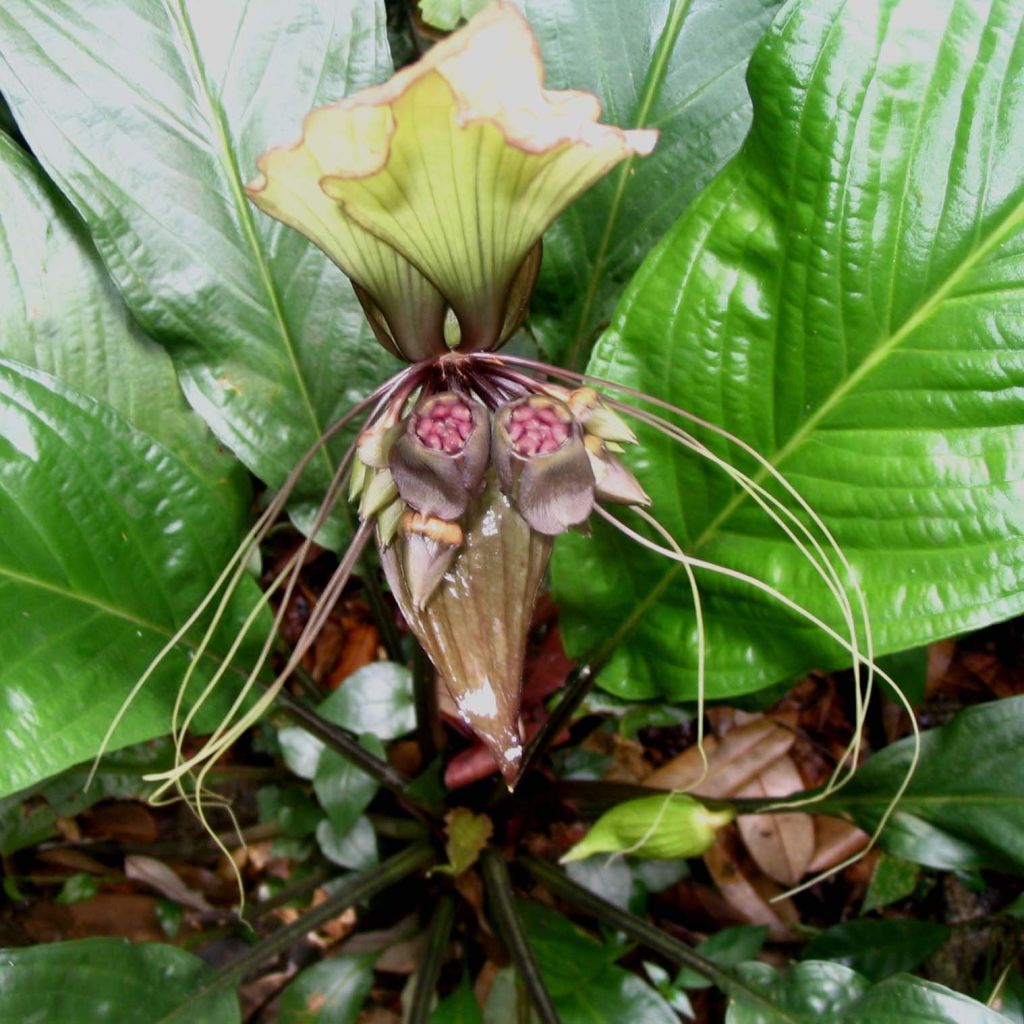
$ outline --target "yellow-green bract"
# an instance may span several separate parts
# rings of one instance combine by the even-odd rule
[[[713,845],[717,830],[733,820],[734,812],[729,809],[713,811],[689,795],[678,793],[666,793],[625,802],[609,810],[597,820],[584,839],[560,859],[562,863],[584,859],[598,853],[623,853],[646,859],[669,859],[699,856]]]

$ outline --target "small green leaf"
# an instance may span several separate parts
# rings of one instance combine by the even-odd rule
[[[580,860],[598,853],[625,853],[639,858],[668,859],[695,857],[705,852],[715,841],[717,830],[733,820],[734,814],[731,810],[713,811],[689,795],[680,793],[667,793],[663,796],[645,797],[621,803],[601,816],[582,840],[560,859],[562,863]]]
[[[886,850],[901,857],[933,868],[968,871],[987,867],[1024,873],[1024,779],[1019,769],[1019,752],[1024,746],[1024,696],[1015,696],[965,709],[947,725],[927,731],[922,737],[921,760],[908,789],[880,841]],[[817,809],[830,814],[846,814],[868,832],[876,826],[908,768],[913,749],[910,737],[891,745],[866,761],[843,790],[819,804]]]
[[[843,965],[805,960],[781,975],[764,963],[748,963],[739,969],[744,981],[761,992],[777,1008],[769,1009],[746,1002],[741,996],[733,997],[726,1016],[726,1024],[847,1024],[879,1024],[884,1021],[914,1024],[1006,1024],[1004,1019],[980,1003],[937,984],[907,975],[896,975],[872,987],[866,978]]]
[[[456,807],[445,816],[446,830],[446,839],[445,848],[449,863],[437,867],[433,870],[455,876],[459,876],[475,864],[493,833],[493,823],[487,815],[474,813],[465,807]]]
[[[99,889],[96,877],[86,873],[78,873],[67,878],[63,884],[59,893],[54,901],[61,904],[68,904],[88,900],[95,896]]]
[[[352,870],[363,870],[376,865],[379,859],[375,832],[369,819],[361,815],[346,832],[340,833],[329,819],[322,820],[317,826],[316,837],[324,856],[333,863]]]
[[[768,928],[764,926],[738,926],[723,929],[697,945],[694,950],[722,967],[732,967],[744,962],[753,960],[760,951],[768,936]],[[702,975],[689,968],[683,968],[673,983],[678,987],[697,989],[709,987],[711,983]]]
[[[652,987],[635,974],[615,965],[614,961],[626,952],[626,947],[602,944],[578,929],[560,914],[534,903],[521,903],[519,908],[547,986],[563,1024],[593,1024],[597,1021],[641,1021],[645,1024],[678,1024],[678,1019],[666,1000]]]
[[[429,1024],[483,1024],[483,1015],[475,996],[468,975],[464,973],[457,989],[439,1002],[429,1019]]]
[[[373,799],[379,788],[378,782],[360,770],[341,754],[331,749],[325,749],[319,758],[313,784],[318,801],[328,817],[337,835],[342,836],[346,834]],[[380,757],[384,758],[384,746],[376,736],[369,734],[360,737],[360,745]]]
[[[321,716],[356,733],[371,733],[383,740],[395,739],[415,729],[415,711],[411,673],[405,666],[392,662],[376,662],[359,669],[347,678],[341,687],[319,705],[318,712]]]
[[[373,966],[378,953],[359,955],[343,955],[331,957],[305,970],[285,989],[279,1004],[278,1019],[281,1024],[355,1024],[373,981]]]
[[[419,0],[420,14],[426,24],[446,32],[454,30],[462,20],[467,20],[484,7],[490,0]]]
[[[874,910],[905,899],[914,892],[921,874],[920,866],[892,855],[882,853],[873,872],[861,910],[862,915]]]
[[[301,839],[313,833],[322,818],[322,813],[316,802],[302,789],[298,787],[265,786],[259,790],[257,797],[260,819],[265,822],[275,822],[280,826],[283,836],[287,839]]]
[[[937,950],[950,935],[949,927],[931,922],[908,919],[887,918],[879,920],[860,919],[839,924],[816,936],[802,951],[801,960],[826,960],[846,965],[876,983],[894,974],[915,969]]]
[[[135,944],[123,939],[95,938],[0,951],[0,1024],[25,1024],[29,1022],[88,1022],[92,1024],[153,1024],[170,1012],[213,973],[203,961],[180,949],[164,944]],[[240,1017],[237,1000],[232,991],[211,995],[190,1010],[190,1024],[238,1024]]]

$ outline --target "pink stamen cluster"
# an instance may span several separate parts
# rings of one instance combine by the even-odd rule
[[[570,431],[570,424],[555,406],[544,404],[536,404],[530,402],[518,406],[512,411],[507,430],[514,451],[518,454],[525,456],[550,453],[560,449],[567,441]]]
[[[473,427],[473,413],[469,405],[461,400],[442,399],[426,405],[417,413],[414,425],[415,436],[427,448],[453,455],[460,454]]]

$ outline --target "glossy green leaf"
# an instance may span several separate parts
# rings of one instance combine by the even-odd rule
[[[168,347],[190,402],[246,465],[271,485],[279,485],[303,451],[393,364],[372,339],[343,274],[297,233],[257,213],[241,189],[255,174],[255,159],[264,149],[296,138],[306,111],[390,74],[382,3],[377,0],[310,0],[284,5],[271,0],[226,0],[213,4],[192,0],[99,0],[85,12],[69,0],[10,0],[0,11],[0,83],[33,150],[85,220],[130,310],[148,334]],[[333,458],[327,452],[310,466],[308,493],[321,493]]]
[[[607,323],[617,298],[649,249],[738,148],[750,124],[750,104],[743,78],[751,52],[780,5],[780,0],[518,0],[540,41],[548,87],[585,89],[601,99],[604,121],[623,127],[654,127],[661,135],[652,155],[628,162],[577,200],[555,223],[544,239],[545,254],[531,317],[550,358],[582,365],[600,325]]]
[[[740,968],[744,980],[758,989],[778,1007],[769,1011],[735,998],[731,1003],[726,1018],[726,1024],[820,1024],[823,1020],[833,1024],[979,1024],[1005,1024],[1003,1018],[980,1003],[935,983],[905,975],[897,975],[873,986],[863,977],[845,966],[820,961],[806,961],[795,965],[782,976],[767,964],[751,963]]]
[[[323,717],[356,733],[370,733],[382,740],[391,740],[411,732],[415,727],[415,713],[411,672],[405,666],[392,662],[375,662],[359,669],[346,678],[345,682],[318,706],[318,713]]]
[[[20,849],[37,844],[57,834],[59,818],[72,818],[103,799],[141,799],[151,791],[151,784],[142,779],[144,773],[170,768],[172,761],[172,752],[169,740],[141,744],[106,755],[101,760],[90,788],[86,791],[85,786],[91,765],[72,768],[42,783],[0,799],[0,855],[6,856]]]
[[[429,1024],[483,1024],[483,1015],[472,988],[468,976],[464,974],[458,988],[452,993],[440,1001],[430,1017]]]
[[[0,134],[0,207],[4,212],[0,233],[0,355],[50,373],[71,387],[115,409],[137,429],[163,444],[214,487],[240,520],[248,497],[248,484],[241,466],[218,447],[200,418],[186,404],[167,352],[143,335],[125,307],[80,219],[23,149]]]
[[[168,451],[106,407],[67,389],[47,375],[0,360],[0,583],[0,614],[5,624],[0,633],[0,795],[11,793],[94,755],[111,720],[131,686],[207,591],[237,540],[237,529],[216,490]],[[138,698],[113,739],[117,747],[167,732],[174,695],[193,649],[183,644],[169,655]],[[236,624],[255,598],[255,585],[246,580],[226,625]],[[196,674],[204,679],[218,662],[211,653]]]
[[[694,950],[718,965],[725,967],[732,967],[755,958],[760,951],[768,937],[768,928],[764,926],[736,926],[722,929],[696,945]],[[674,981],[675,986],[695,989],[709,987],[711,982],[691,968],[683,968]]]
[[[882,853],[875,865],[861,909],[861,914],[898,902],[910,896],[915,890],[921,875],[921,869],[918,865],[887,853]]]
[[[621,947],[602,944],[577,928],[559,913],[534,903],[522,903],[519,907],[545,981],[563,1024],[593,1024],[597,1021],[642,1021],[646,1024],[678,1024],[678,1019],[665,999],[652,987],[635,974],[613,964],[626,950]]]
[[[921,760],[909,787],[881,838],[882,846],[898,856],[930,867],[952,870],[971,870],[988,867],[1024,873],[1024,779],[1019,769],[1021,751],[1024,747],[1024,696],[1015,696],[963,710],[947,725],[927,731],[922,737]],[[864,763],[847,786],[818,806],[819,811],[846,814],[864,829],[874,829],[907,769],[913,748],[909,737],[887,747]]]
[[[331,957],[303,971],[288,986],[280,1000],[278,1018],[279,1024],[355,1024],[373,980],[373,966],[377,953],[358,955],[344,955]]]
[[[320,756],[313,782],[317,798],[338,835],[345,835],[372,800],[379,787],[378,782],[354,766],[352,762],[334,750],[325,749]],[[385,753],[383,745],[376,736],[368,734],[360,738],[361,745],[382,759]]]
[[[870,603],[877,652],[897,650],[1005,617],[1023,609],[1024,503],[1019,499],[1024,475],[1024,328],[1020,303],[1024,266],[1024,169],[1013,142],[1024,133],[1024,106],[1007,100],[1024,90],[1023,8],[1013,0],[939,0],[924,19],[917,0],[806,0],[789,5],[756,50],[747,77],[754,103],[753,128],[740,154],[691,206],[641,269],[591,361],[592,372],[668,399],[741,436],[784,472],[831,527],[853,564]],[[555,581],[572,653],[619,645],[602,681],[620,695],[690,697],[695,693],[696,632],[689,587],[679,565],[640,552],[635,544],[602,528],[593,541],[570,537],[555,554]],[[821,581],[783,533],[718,469],[646,429],[633,464],[653,501],[653,513],[691,553],[763,579],[836,625],[840,620]],[[807,669],[850,664],[842,647],[751,586],[701,571],[707,625],[710,696],[746,693]],[[752,460],[702,431],[701,439],[793,504]]]
[[[853,920],[832,927],[814,938],[802,951],[802,958],[808,960],[825,960],[842,963],[875,982],[900,972],[908,972],[919,966],[941,946],[949,936],[949,928],[941,924],[913,919],[886,918],[878,920]]]
[[[379,861],[375,831],[369,819],[361,815],[348,829],[341,831],[335,829],[330,820],[324,819],[318,825],[316,831],[317,841],[324,856],[333,863],[352,870],[363,870],[375,866]]]
[[[26,1024],[79,1021],[94,1024],[152,1024],[202,984],[212,972],[202,960],[174,946],[158,944],[136,944],[116,938],[93,938],[0,951],[0,1024]],[[237,1000],[232,991],[213,995],[193,1008],[191,1024],[236,1024],[241,1020]]]

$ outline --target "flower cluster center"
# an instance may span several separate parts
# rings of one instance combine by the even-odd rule
[[[415,436],[425,447],[451,455],[459,454],[464,448],[473,427],[473,412],[469,405],[460,398],[447,396],[428,403],[417,412],[414,427]]]
[[[518,406],[512,411],[507,431],[513,450],[519,455],[530,456],[555,452],[567,442],[570,434],[570,422],[565,419],[565,413],[552,404],[528,402]]]

